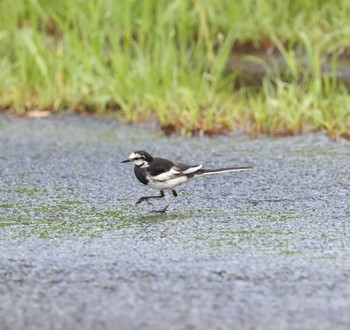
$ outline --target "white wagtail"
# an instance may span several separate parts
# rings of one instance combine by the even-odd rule
[[[192,179],[212,174],[248,170],[252,167],[233,167],[213,169],[202,169],[202,165],[196,165],[194,166],[176,162],[161,158],[153,157],[144,150],[132,152],[127,160],[122,161],[122,163],[131,162],[135,163],[134,172],[138,180],[142,183],[160,191],[160,195],[154,196],[148,196],[142,197],[135,203],[138,204],[145,201],[151,204],[148,199],[163,198],[165,189],[170,189],[173,195],[173,199],[166,205],[164,209],[155,212],[164,213],[172,202],[176,199],[177,193],[174,188],[179,185]]]

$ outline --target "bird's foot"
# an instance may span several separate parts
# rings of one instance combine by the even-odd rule
[[[165,209],[157,210],[153,210],[150,212],[155,213],[164,214],[166,211],[166,207]]]
[[[145,201],[149,204],[152,205],[152,204],[148,199],[147,197],[142,197],[135,203],[138,204],[139,204],[143,202],[144,201]]]

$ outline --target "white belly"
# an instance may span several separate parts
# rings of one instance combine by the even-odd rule
[[[159,190],[175,188],[177,186],[188,181],[188,179],[186,176],[183,176],[168,180],[165,182],[156,181],[149,178],[149,182],[148,185],[153,188]]]

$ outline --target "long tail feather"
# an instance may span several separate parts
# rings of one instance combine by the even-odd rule
[[[249,170],[253,167],[231,167],[229,168],[210,169],[200,169],[194,173],[197,176],[211,175],[212,174],[229,172],[233,172]]]

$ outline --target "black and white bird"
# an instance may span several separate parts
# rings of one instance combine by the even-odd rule
[[[232,167],[212,169],[203,169],[201,165],[189,165],[168,160],[163,158],[153,157],[146,151],[141,150],[131,153],[127,160],[122,161],[122,163],[130,162],[135,163],[134,172],[138,180],[142,183],[149,186],[154,189],[160,191],[160,195],[154,196],[143,196],[135,203],[138,204],[145,201],[151,204],[149,201],[151,199],[164,198],[164,190],[169,189],[172,191],[173,198],[164,208],[156,212],[164,213],[172,202],[176,199],[177,193],[174,188],[179,185],[196,178],[212,174],[230,172],[243,171],[251,169],[251,167]]]

